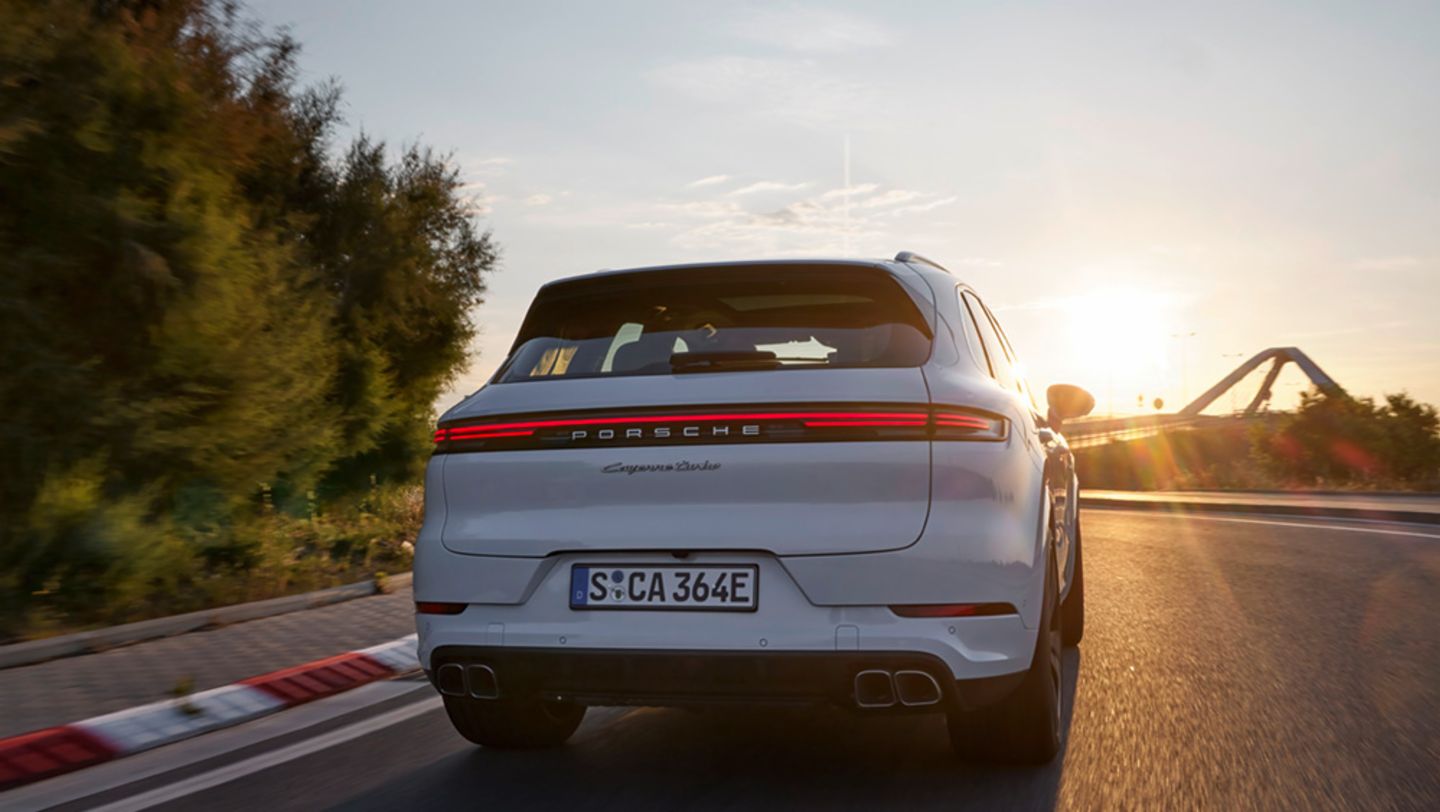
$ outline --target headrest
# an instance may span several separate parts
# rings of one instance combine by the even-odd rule
[[[671,351],[674,344],[674,337],[659,335],[657,336],[642,336],[639,340],[623,345],[616,350],[612,359],[611,372],[632,372],[668,370]]]

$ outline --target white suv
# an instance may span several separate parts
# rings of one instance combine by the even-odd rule
[[[551,283],[539,290],[507,360],[488,384],[442,416],[426,478],[426,506],[413,569],[420,657],[460,734],[479,744],[500,747],[558,746],[576,730],[588,706],[734,703],[833,704],[863,712],[946,712],[955,748],[973,757],[1035,763],[1050,760],[1060,745],[1061,645],[1078,643],[1083,627],[1083,575],[1072,456],[1058,430],[1060,421],[1089,412],[1094,399],[1074,386],[1051,387],[1049,415],[1040,414],[1002,330],[973,290],[936,264],[907,252],[890,261],[817,260],[672,266],[592,274]]]

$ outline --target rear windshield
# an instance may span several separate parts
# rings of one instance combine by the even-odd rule
[[[545,288],[530,309],[512,352],[495,379],[500,383],[547,379],[818,367],[914,367],[929,357],[931,330],[915,301],[891,275],[876,269],[829,266],[734,266],[592,277]]]

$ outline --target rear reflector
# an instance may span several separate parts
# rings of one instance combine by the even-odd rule
[[[939,604],[917,605],[894,605],[889,607],[892,612],[902,617],[911,618],[934,618],[992,616],[1017,614],[1015,607],[1007,603],[979,603],[977,604]]]
[[[468,604],[462,603],[438,602],[416,602],[416,613],[421,614],[448,615],[456,615],[462,613]]]
[[[741,408],[695,406],[561,414],[503,415],[439,427],[433,435],[438,453],[566,448],[754,443],[931,440],[1005,441],[1008,427],[1004,417],[961,407],[900,404],[813,404],[747,405]]]

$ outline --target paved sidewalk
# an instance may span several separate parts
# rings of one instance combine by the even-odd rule
[[[0,692],[5,710],[0,716],[0,737],[28,732],[168,698],[173,685],[189,676],[196,692],[313,660],[390,641],[414,632],[412,591],[408,587],[392,593],[142,643],[103,652],[0,670]]]

